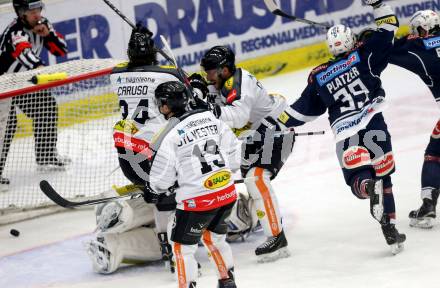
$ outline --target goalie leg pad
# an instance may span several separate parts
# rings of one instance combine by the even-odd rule
[[[228,227],[227,234],[227,242],[234,242],[241,238],[244,242],[244,238],[248,236],[250,232],[257,224],[258,219],[253,212],[255,210],[253,200],[246,191],[240,190],[238,192],[238,199],[235,203],[231,211],[230,216],[226,219],[226,223]]]
[[[123,201],[113,201],[97,206],[96,215],[97,226],[100,232],[112,232],[117,233],[124,232],[143,225],[150,225],[154,223],[154,205],[148,204],[141,198],[136,198]]]
[[[249,193],[254,202],[256,210],[256,214],[262,225],[264,232],[267,237],[276,236],[282,231],[281,214],[279,208],[278,201],[270,181],[271,176],[271,172],[260,167],[254,167],[248,171],[246,177],[255,177],[255,181],[249,181],[245,183]]]
[[[120,267],[121,263],[133,264],[160,260],[162,257],[160,250],[160,246],[155,232],[152,228],[141,227],[122,233],[98,233],[95,239],[85,243],[86,250],[93,264],[93,268],[95,272],[103,274],[109,274],[114,272]]]

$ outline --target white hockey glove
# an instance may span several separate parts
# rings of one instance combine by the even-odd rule
[[[363,0],[363,4],[364,3],[367,5],[369,5],[375,8],[376,7],[380,6],[382,4],[382,0]]]

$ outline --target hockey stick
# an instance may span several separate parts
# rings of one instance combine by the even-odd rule
[[[134,29],[136,29],[137,28],[135,24],[128,19],[125,15],[108,0],[102,0],[117,14],[127,23]],[[175,59],[174,59],[168,55],[163,51],[157,47],[154,47],[156,51],[162,55],[165,59],[173,63],[174,63]],[[152,34],[151,31],[150,33]]]
[[[139,192],[118,196],[109,197],[96,199],[81,201],[76,202],[70,201],[60,195],[47,180],[42,180],[40,183],[40,188],[43,193],[51,200],[56,204],[62,207],[67,208],[74,208],[82,206],[88,206],[103,203],[114,200],[120,200],[130,198],[135,198],[143,196],[143,192]],[[246,178],[234,180],[234,184],[239,184],[256,179],[255,177]]]
[[[294,133],[294,136],[309,136],[324,135],[325,133],[325,131],[314,131],[310,132],[304,132]],[[275,133],[274,136],[277,137],[281,136],[282,135],[288,134],[292,132],[294,132],[294,128],[290,128],[284,131]]]
[[[265,3],[268,9],[275,15],[277,15],[283,17],[299,22],[315,26],[323,27],[327,29],[328,29],[332,28],[326,24],[322,23],[320,23],[306,19],[301,18],[291,15],[287,14],[286,12],[282,11],[276,1],[277,0],[264,0]]]

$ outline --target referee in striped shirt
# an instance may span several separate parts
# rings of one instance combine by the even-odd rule
[[[56,56],[65,56],[67,52],[67,45],[62,35],[55,31],[51,23],[41,14],[45,4],[40,0],[13,0],[13,6],[17,16],[7,28],[0,37],[0,74],[13,73],[34,69],[44,65],[40,57],[43,46],[52,54]],[[12,139],[17,128],[16,106],[30,118],[33,119],[33,125],[35,141],[35,152],[37,164],[42,167],[63,167],[67,161],[61,161],[56,151],[57,133],[58,109],[55,99],[47,89],[37,94],[27,94],[14,97],[10,99],[0,99],[0,127],[0,143],[1,147],[0,166],[0,190],[6,190],[9,184],[9,180],[3,177],[3,172]]]

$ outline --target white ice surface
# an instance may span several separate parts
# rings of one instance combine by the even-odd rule
[[[254,234],[246,242],[233,244],[237,283],[238,287],[335,287],[339,288],[346,287],[440,287],[440,227],[439,223],[431,230],[420,230],[408,227],[408,211],[420,207],[420,175],[424,151],[432,130],[439,116],[439,111],[429,91],[416,76],[390,65],[383,75],[383,82],[390,104],[388,110],[384,113],[392,136],[397,170],[393,177],[398,229],[408,235],[404,251],[396,256],[391,256],[378,225],[369,214],[368,202],[356,199],[345,184],[334,153],[334,142],[325,116],[300,128],[298,132],[326,129],[327,135],[312,137],[298,137],[294,152],[273,184],[279,198],[290,250],[293,256],[273,263],[257,264],[253,250],[264,239],[262,234]],[[58,214],[0,227],[0,288],[37,287],[178,287],[171,275],[159,264],[125,268],[110,276],[101,276],[92,272],[90,263],[81,243],[89,238],[94,226],[93,210],[84,210]],[[308,70],[262,80],[269,91],[282,93],[291,100],[299,95],[305,86]],[[202,265],[203,276],[199,279],[197,287],[216,287],[216,276],[207,259],[205,251],[200,247],[197,255]],[[16,238],[8,234],[11,227],[21,231],[20,237]]]

